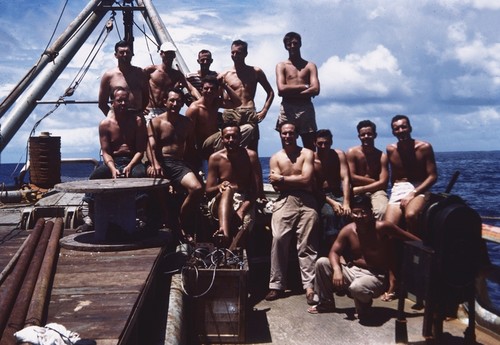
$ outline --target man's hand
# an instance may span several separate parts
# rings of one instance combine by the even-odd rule
[[[332,279],[334,287],[336,287],[340,288],[344,286],[344,281],[342,272],[340,268],[338,269],[334,269]]]
[[[161,167],[159,166],[155,166],[151,165],[147,168],[147,172],[148,176],[153,177],[163,177],[163,171]]]

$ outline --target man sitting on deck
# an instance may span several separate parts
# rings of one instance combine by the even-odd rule
[[[194,127],[192,121],[179,113],[183,105],[183,91],[174,87],[167,92],[165,102],[166,112],[152,119],[148,125],[148,130],[149,144],[147,150],[147,154],[150,165],[147,170],[149,177],[165,177],[171,180],[173,184],[186,189],[188,193],[181,206],[179,215],[180,235],[182,241],[189,242],[193,241],[191,234],[187,230],[188,222],[193,219],[200,200],[203,194],[203,189],[201,183],[191,169],[184,160],[186,153],[194,148]]]
[[[239,230],[229,248],[231,250],[241,246],[244,241],[244,237],[251,229],[255,220],[254,204],[260,178],[259,172],[261,168],[256,152],[240,146],[241,136],[240,129],[236,122],[224,123],[221,133],[224,149],[216,152],[211,155],[208,162],[208,173],[206,185],[206,193],[210,200],[209,208],[214,219],[218,220],[220,226],[215,235],[222,234],[224,245],[229,244],[232,236],[234,223],[239,224]]]
[[[328,256],[318,259],[315,266],[315,290],[319,297],[319,303],[315,306],[309,308],[308,312],[314,314],[335,311],[335,301],[332,293],[343,291],[347,289],[354,300],[357,314],[360,320],[366,317],[374,298],[382,294],[385,288],[385,277],[389,267],[391,239],[410,240],[420,240],[416,236],[387,221],[377,221],[373,215],[370,198],[365,195],[358,195],[353,198],[351,206],[354,222],[347,225],[342,229],[331,249]]]

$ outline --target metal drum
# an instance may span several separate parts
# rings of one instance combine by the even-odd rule
[[[35,185],[42,188],[51,188],[56,184],[61,182],[61,152],[60,154],[61,141],[61,137],[51,137],[48,132],[42,132],[39,137],[30,137],[29,144],[30,168],[30,182]]]

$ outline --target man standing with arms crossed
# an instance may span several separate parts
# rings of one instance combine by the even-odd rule
[[[231,46],[231,57],[234,63],[234,66],[220,75],[223,79],[236,93],[242,102],[241,106],[233,110],[226,110],[223,114],[224,122],[232,121],[236,121],[238,125],[251,124],[254,132],[251,141],[247,147],[258,152],[258,146],[259,132],[258,123],[263,121],[271,105],[274,98],[274,91],[269,83],[265,74],[261,68],[247,65],[245,59],[248,54],[248,44],[240,40],[235,40]],[[267,94],[265,103],[262,109],[257,113],[254,100],[256,92],[257,84],[261,85]]]
[[[285,48],[289,54],[288,60],[279,63],[276,67],[276,78],[278,90],[278,95],[282,97],[280,112],[277,123],[277,129],[280,123],[287,121],[293,123],[297,126],[297,130],[301,137],[304,147],[314,150],[314,145],[315,133],[317,129],[314,107],[310,98],[317,96],[320,92],[320,85],[318,77],[317,67],[313,62],[304,60],[301,56],[301,37],[298,33],[290,32],[285,35],[283,40]]]
[[[149,94],[147,78],[142,69],[131,64],[133,54],[131,46],[127,41],[119,41],[115,46],[115,53],[114,55],[118,62],[118,66],[107,71],[102,75],[100,86],[98,100],[99,108],[106,117],[110,109],[109,102],[110,97],[114,94],[114,89],[121,88],[129,91],[129,110],[134,113],[142,114],[148,103]]]
[[[317,202],[313,193],[314,175],[314,151],[297,146],[296,126],[291,123],[283,122],[280,126],[280,135],[283,149],[274,154],[270,160],[270,170],[269,181],[280,194],[273,206],[273,212],[271,224],[273,238],[271,252],[270,290],[265,299],[271,301],[283,297],[286,286],[286,277],[291,240],[293,236],[297,236],[297,249],[303,287],[306,291],[306,299],[308,304],[314,304],[314,291],[313,287],[314,275],[314,267],[317,256],[318,238],[318,225]]]
[[[370,120],[359,121],[357,127],[358,135],[361,145],[350,148],[347,152],[347,157],[353,190],[353,195],[367,194],[371,199],[373,211],[376,219],[382,220],[387,207],[388,199],[386,190],[389,178],[387,155],[383,152],[375,147],[374,142],[377,136],[376,125]]]

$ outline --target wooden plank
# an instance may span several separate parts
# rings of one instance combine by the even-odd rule
[[[92,193],[115,192],[139,190],[145,190],[162,187],[166,187],[169,183],[169,180],[161,178],[119,178],[117,179],[103,179],[85,180],[66,182],[55,185],[54,189],[61,191],[69,192]]]
[[[87,252],[70,250],[62,248],[54,281],[49,309],[48,322],[56,322],[62,324],[68,329],[79,333],[82,338],[95,340],[98,345],[117,344],[126,327],[132,327],[131,319],[145,289],[153,267],[162,249],[155,248],[118,252]]]

